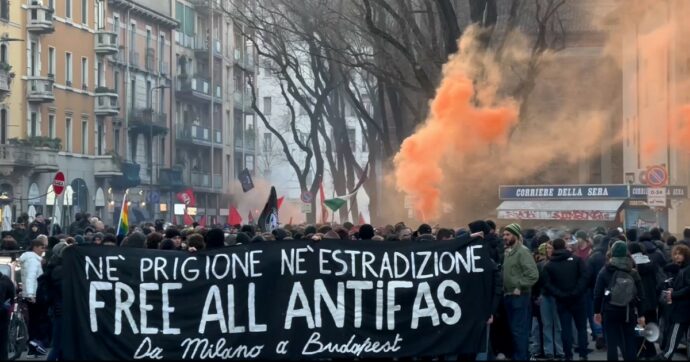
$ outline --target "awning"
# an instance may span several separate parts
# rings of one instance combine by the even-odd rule
[[[548,220],[571,221],[610,221],[615,220],[616,215],[624,200],[565,200],[561,201],[550,200],[546,201],[505,201],[501,203],[497,209],[499,219],[524,220]]]

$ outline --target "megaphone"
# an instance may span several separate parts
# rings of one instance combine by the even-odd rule
[[[655,343],[659,339],[660,335],[660,331],[658,325],[654,323],[648,323],[643,327],[638,324],[635,328],[636,334],[640,337],[644,338],[651,343]]]

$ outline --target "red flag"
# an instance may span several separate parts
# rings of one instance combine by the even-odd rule
[[[249,211],[248,220],[249,224],[253,225],[254,223],[254,218],[251,210]]]
[[[320,193],[321,213],[322,213],[321,222],[323,223],[327,223],[328,221],[328,211],[324,204],[325,198],[325,196],[323,187],[323,183],[321,183],[319,193]]]
[[[285,197],[284,196],[277,199],[277,208],[280,209],[284,200]]]
[[[230,210],[227,221],[229,225],[233,226],[234,225],[241,225],[242,223],[242,218],[237,209],[233,206]]]
[[[194,220],[189,214],[185,211],[183,223],[187,226],[191,226],[193,224]]]
[[[182,203],[189,207],[194,207],[196,206],[196,202],[192,187],[188,189],[182,192],[176,194],[177,200]]]
[[[205,229],[206,225],[206,221],[207,219],[206,215],[205,215],[201,216],[201,217],[199,221],[199,226],[204,227]]]
[[[360,226],[366,224],[366,222],[361,212],[359,212],[359,220],[358,222]]]

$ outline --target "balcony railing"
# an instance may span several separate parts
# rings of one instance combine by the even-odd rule
[[[159,73],[162,75],[169,75],[170,73],[169,64],[168,62],[160,61],[159,64]]]
[[[183,140],[191,141],[196,143],[209,144],[211,143],[211,135],[214,134],[213,144],[222,144],[222,134],[221,130],[216,130],[212,132],[209,128],[200,126],[193,125],[188,127],[178,127],[177,135],[178,139]]]
[[[94,165],[95,177],[118,176],[123,175],[120,163],[113,156],[109,155],[104,156],[95,156],[96,160],[97,160]]]
[[[118,43],[118,38],[117,33],[103,30],[99,30],[96,32],[95,43],[95,52],[98,54],[103,54],[105,55],[110,54],[114,54],[118,53],[119,48]]]
[[[211,186],[211,177],[210,173],[206,172],[199,172],[193,171],[191,174],[191,180],[192,186],[208,188],[212,187]],[[222,174],[213,174],[213,189],[222,189]]]
[[[36,171],[41,172],[50,172],[58,170],[56,159],[57,151],[53,149],[44,147],[34,147],[24,144],[2,144],[0,147],[0,167],[8,166],[15,167],[30,167]]]
[[[180,96],[187,96],[191,98],[200,100],[209,101],[211,100],[210,83],[208,79],[203,78],[199,76],[190,77],[186,76],[178,76],[178,80],[176,83],[177,91],[181,92]]]
[[[54,10],[48,7],[41,5],[30,5],[27,7],[28,19],[27,30],[34,33],[41,34],[45,34],[54,32],[55,30],[53,19],[53,14]]]
[[[41,77],[28,77],[27,80],[28,84],[27,91],[27,95],[28,101],[33,102],[50,102],[54,101],[53,86],[54,82],[53,78]]]
[[[118,94],[114,90],[106,89],[97,89],[95,96],[95,107],[94,111],[97,116],[111,116],[118,115],[119,113]]]
[[[130,111],[129,115],[130,121],[130,128],[135,129],[143,133],[164,134],[168,132],[167,114],[163,113],[157,112],[151,108],[138,108]]]

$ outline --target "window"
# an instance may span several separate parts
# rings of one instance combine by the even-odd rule
[[[0,110],[0,144],[6,144],[7,142],[7,110],[3,108],[3,109]]]
[[[65,148],[67,152],[72,152],[72,119],[68,117],[67,117],[65,121]]]
[[[88,0],[82,0],[81,5],[81,12],[82,24],[88,25]]]
[[[66,85],[68,86],[72,86],[73,77],[72,70],[72,54],[68,52],[65,55],[65,61],[66,69],[65,73]]]
[[[84,154],[88,154],[88,140],[89,136],[88,131],[88,120],[82,120],[81,131],[81,153]]]
[[[67,19],[71,19],[72,17],[72,0],[65,0],[66,8],[65,12],[65,16]]]
[[[81,72],[82,88],[85,89],[88,87],[88,59],[82,56],[81,61]]]
[[[99,120],[96,126],[97,126],[96,135],[96,144],[97,150],[96,148],[97,155],[103,155],[104,151],[104,143],[103,145],[104,137],[104,126],[102,120]]]
[[[119,87],[120,81],[120,73],[119,71],[115,71],[114,74],[113,81],[115,93],[118,93],[119,95],[119,91],[120,85]]]
[[[136,103],[136,83],[135,79],[132,79],[131,81],[130,94],[130,109],[132,109],[135,107]]]
[[[147,80],[146,83],[146,107],[152,109],[153,107],[151,95],[151,91],[152,85],[150,80]]]
[[[104,25],[105,11],[102,0],[96,0],[96,4],[97,10],[96,8],[97,16],[97,20],[96,25],[97,29],[104,29]]]
[[[48,117],[48,122],[49,130],[48,130],[50,139],[51,138],[56,138],[56,132],[55,115],[53,114],[49,114]]]
[[[263,152],[267,154],[270,154],[272,150],[272,135],[270,132],[266,132],[265,134],[264,132],[263,148]]]
[[[120,148],[120,129],[115,129],[113,133],[114,133],[114,151],[119,154]]]
[[[356,149],[356,130],[353,128],[348,128],[347,130],[350,147],[352,151],[355,151]]]
[[[0,45],[0,62],[4,63],[8,63],[7,45],[3,43],[3,44]]]
[[[118,36],[119,38],[120,30],[120,20],[119,16],[115,15],[114,14],[113,21],[113,32],[114,32],[119,35]]]
[[[164,34],[161,34],[159,40],[159,45],[158,43],[159,48],[158,52],[159,66],[159,73],[167,73],[167,72],[164,68],[163,63],[165,51],[165,38]]]
[[[148,48],[152,48],[152,43],[151,45],[152,39],[152,34],[151,29],[146,29],[146,47]]]
[[[9,0],[0,0],[0,20],[7,21],[9,21]]]
[[[31,112],[30,117],[30,121],[29,136],[31,137],[35,137],[39,135],[38,132],[38,114],[35,112]]]
[[[56,60],[55,53],[55,48],[53,47],[49,47],[49,59],[48,64],[49,70],[48,68],[48,73],[53,75],[55,74],[55,70],[56,64],[55,65]]]
[[[104,67],[103,62],[99,60],[97,63],[97,82],[96,86],[99,87],[105,86],[104,85],[103,81],[104,73]]]
[[[130,26],[130,37],[129,35],[130,43],[130,49],[136,49],[136,24],[132,23]]]
[[[264,97],[263,100],[263,111],[265,115],[271,115],[271,111],[272,105],[271,97]]]
[[[29,44],[31,45],[30,54],[31,54],[30,59],[29,70],[29,74],[33,76],[37,76],[38,68],[37,63],[38,65],[38,46],[37,42],[33,41]]]

